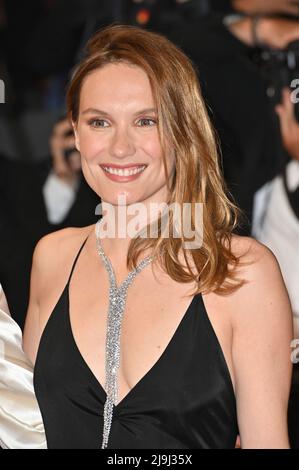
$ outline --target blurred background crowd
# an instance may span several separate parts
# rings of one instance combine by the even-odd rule
[[[277,257],[288,289],[293,310],[295,338],[299,338],[299,104],[299,0],[31,0],[24,2],[13,0],[0,0],[0,78],[5,86],[5,103],[0,104],[0,282],[6,294],[12,315],[23,328],[28,300],[32,252],[36,243],[45,234],[64,227],[89,225],[96,221],[95,210],[99,200],[87,186],[81,174],[80,157],[75,148],[71,126],[66,118],[65,91],[73,67],[84,53],[84,45],[93,32],[112,23],[127,23],[163,33],[186,52],[196,66],[207,106],[218,135],[222,169],[230,194],[245,214],[237,232],[253,236],[269,247]],[[290,437],[292,448],[299,448],[299,367],[295,364],[289,411]]]

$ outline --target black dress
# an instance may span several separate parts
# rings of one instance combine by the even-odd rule
[[[221,348],[204,306],[202,296],[198,294],[192,298],[188,308],[166,348],[158,360],[125,397],[115,407],[108,448],[119,449],[165,449],[234,448],[238,431],[234,391],[228,368]],[[48,448],[53,449],[96,449],[101,447],[103,426],[103,411],[106,393],[84,360],[77,346],[72,332],[69,314],[69,285],[76,262],[85,243],[85,241],[76,258],[67,284],[45,328],[39,345],[34,374],[34,387],[44,421]]]

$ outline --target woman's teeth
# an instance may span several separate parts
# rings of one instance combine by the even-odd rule
[[[133,169],[119,169],[107,167],[103,167],[105,171],[111,174],[113,174],[121,176],[129,176],[134,175],[143,171],[146,167],[146,165],[145,165],[141,167],[137,167]]]

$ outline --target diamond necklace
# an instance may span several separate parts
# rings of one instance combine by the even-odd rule
[[[143,269],[152,261],[153,257],[149,256],[145,258],[138,264],[136,268],[131,271],[119,287],[117,285],[114,271],[110,261],[104,252],[100,242],[100,229],[101,219],[96,223],[96,233],[97,251],[101,258],[108,273],[110,282],[109,293],[109,304],[107,322],[105,359],[105,383],[106,399],[104,407],[104,418],[102,443],[101,448],[105,449],[107,446],[112,423],[114,405],[116,404],[118,395],[118,386],[117,377],[120,361],[120,342],[121,326],[127,295],[128,288],[132,283],[137,274]]]

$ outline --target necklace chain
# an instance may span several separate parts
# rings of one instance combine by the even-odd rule
[[[119,287],[117,286],[115,274],[109,258],[105,254],[100,241],[100,229],[101,219],[96,223],[96,236],[97,250],[109,275],[110,288],[109,289],[109,304],[107,322],[106,340],[105,361],[105,383],[106,399],[104,407],[104,417],[102,443],[101,449],[107,448],[112,422],[114,406],[117,402],[118,394],[118,385],[117,376],[120,363],[120,343],[121,327],[126,301],[128,288],[132,283],[137,274],[149,264],[153,259],[152,255],[144,258],[128,275]]]

